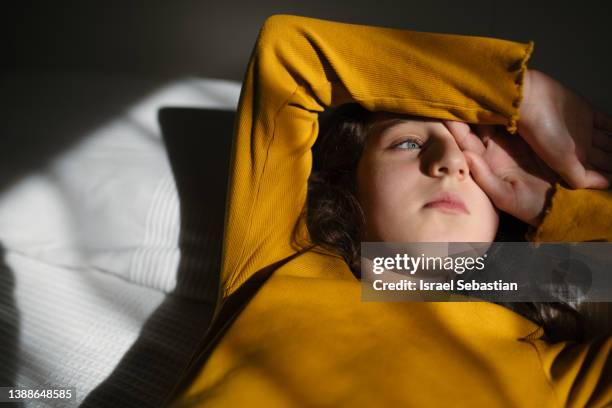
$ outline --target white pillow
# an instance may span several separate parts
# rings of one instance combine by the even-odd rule
[[[188,79],[166,84],[145,78],[71,75],[6,75],[1,85],[3,106],[7,107],[3,121],[3,157],[0,190],[0,328],[0,384],[31,388],[77,387],[75,406],[85,403],[105,406],[120,401],[123,406],[160,406],[174,388],[180,374],[199,345],[212,316],[216,297],[219,256],[215,251],[221,241],[218,218],[223,211],[225,197],[212,196],[206,187],[208,180],[217,183],[229,158],[222,151],[186,151],[199,140],[230,141],[232,128],[228,120],[236,106],[241,85],[229,81]],[[205,158],[207,153],[216,159],[204,167],[185,161]],[[163,139],[159,122],[166,120]]]
[[[97,124],[43,167],[31,172],[7,189],[0,191],[0,240],[6,248],[45,263],[71,269],[90,268],[119,276],[129,281],[169,293],[177,290],[190,297],[214,299],[213,290],[205,276],[196,277],[177,289],[178,264],[213,265],[212,261],[198,258],[209,254],[183,251],[179,247],[179,236],[200,236],[202,244],[208,239],[220,240],[222,236],[202,238],[206,231],[185,231],[189,224],[181,226],[181,210],[173,173],[159,125],[158,114],[161,108],[179,107],[236,110],[241,84],[230,81],[191,78],[161,85],[119,111],[117,115]],[[35,106],[50,102],[31,100],[21,113],[25,118],[30,110],[37,114],[29,119],[45,124],[45,111],[56,115],[48,120],[80,122],[98,108],[97,100],[105,99],[104,91],[130,93],[130,88],[143,89],[156,82],[131,79],[118,82],[117,77],[92,77],[59,76],[45,82],[45,93],[57,95],[62,101],[52,110]],[[11,87],[16,94],[20,89],[20,81],[36,81],[31,77],[16,77],[11,79]],[[201,135],[202,137],[231,138],[231,128],[227,134]],[[79,86],[78,97],[62,97],[75,87]],[[40,143],[53,143],[46,134],[40,134]],[[17,120],[12,133],[20,132]],[[32,88],[32,83],[21,83],[24,88]],[[208,273],[217,271],[201,271],[200,275]]]

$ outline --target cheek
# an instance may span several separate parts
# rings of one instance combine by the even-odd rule
[[[405,222],[404,219],[411,210],[410,205],[417,202],[413,196],[418,194],[415,188],[417,184],[418,166],[412,166],[405,164],[398,166],[390,162],[379,163],[365,160],[358,165],[357,174],[358,199],[363,209],[366,220],[366,230],[371,239],[380,240],[390,226]]]
[[[497,209],[493,204],[489,198],[480,187],[474,183],[475,186],[474,191],[474,197],[473,202],[476,204],[474,213],[475,225],[479,231],[478,235],[482,237],[482,241],[492,241],[496,235],[499,224],[499,213]]]
[[[377,162],[366,157],[360,161],[357,171],[357,180],[358,198],[363,206],[371,209],[384,207],[395,201],[393,198],[401,187],[400,181],[394,174],[392,167],[384,163]]]

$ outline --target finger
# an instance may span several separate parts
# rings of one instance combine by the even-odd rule
[[[605,151],[612,153],[612,134],[608,134],[602,130],[596,129],[593,135],[592,142],[593,140],[593,145]]]
[[[498,208],[508,212],[512,210],[516,205],[514,198],[514,192],[511,184],[503,180],[494,174],[486,162],[479,156],[468,151],[465,155],[470,169],[470,173],[476,182]]]
[[[595,114],[594,121],[595,128],[607,131],[612,132],[612,117],[600,111],[595,110]]]
[[[605,189],[609,188],[612,179],[607,178],[605,171],[596,169],[592,167],[585,167],[578,159],[575,155],[569,155],[563,162],[564,164],[562,168],[559,167],[555,168],[551,166],[551,168],[555,171],[569,184],[571,188],[578,189],[583,189],[587,188],[596,189]]]
[[[490,139],[491,132],[477,133],[479,131],[474,131],[471,127],[468,131],[464,136],[463,142],[466,150],[471,151],[479,155],[482,155],[486,152],[488,140]]]
[[[594,166],[598,169],[606,171],[612,171],[612,153],[604,151],[598,148],[590,148],[588,155],[588,163]]]
[[[612,185],[612,174],[600,171],[591,170],[587,170],[586,173],[587,184],[585,188],[594,189],[609,189]]]
[[[473,131],[480,139],[485,146],[487,146],[490,139],[494,137],[497,133],[495,127],[492,125],[482,125],[476,124],[478,125],[473,125],[474,131]]]
[[[551,168],[555,171],[573,188],[589,188],[588,185],[594,182],[591,174],[587,180],[587,171],[583,165],[576,156],[572,154],[573,155],[567,155],[564,160],[559,160],[552,164],[551,163]],[[561,168],[559,163],[563,164]]]
[[[459,147],[462,151],[472,151],[478,154],[483,154],[486,148],[477,136],[471,131],[470,127],[467,123],[454,121],[450,121],[444,120],[445,125],[454,137]]]
[[[586,188],[587,182],[585,169],[578,155],[584,156],[586,152],[579,151],[575,141],[566,129],[555,130],[553,131],[543,129],[539,135],[526,131],[521,133],[522,139],[528,143],[533,152],[548,166],[564,180],[568,183],[571,188]],[[551,140],[562,141],[557,143],[552,143]],[[585,161],[586,157],[581,160]]]
[[[587,180],[586,188],[595,189],[607,189],[611,188],[612,184],[612,173],[597,169],[593,168],[587,165],[585,176]]]

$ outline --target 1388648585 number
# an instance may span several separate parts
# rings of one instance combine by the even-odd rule
[[[75,400],[76,396],[76,391],[74,387],[48,388],[34,388],[12,387],[0,387],[0,402],[12,402],[30,400]]]

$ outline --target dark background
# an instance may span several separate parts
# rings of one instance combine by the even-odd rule
[[[235,1],[84,1],[64,2],[60,1],[18,2],[0,16],[8,45],[3,71],[26,73],[72,72],[138,75],[169,79],[187,76],[195,76],[241,80],[258,30],[267,16],[279,13],[294,14],[360,24],[377,25],[411,30],[496,37],[523,42],[535,40],[535,50],[529,66],[544,71],[580,93],[607,112],[612,112],[611,80],[608,75],[612,70],[610,23],[612,5],[608,2],[569,1],[565,2],[513,1],[460,1],[446,0],[396,1],[383,0]]]

